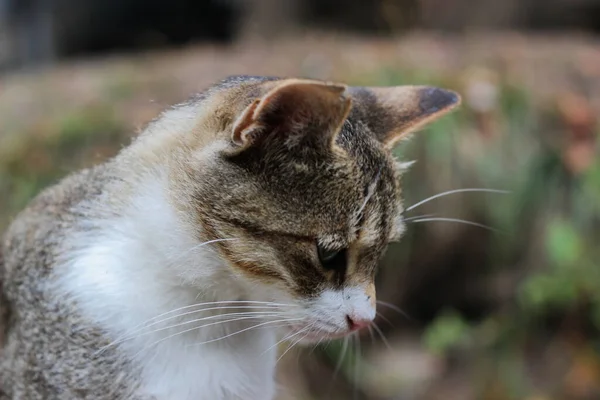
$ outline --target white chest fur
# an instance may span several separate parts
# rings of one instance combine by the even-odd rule
[[[250,300],[244,287],[231,276],[209,245],[203,246],[186,230],[164,196],[165,191],[159,179],[148,183],[121,218],[103,222],[88,238],[85,233],[77,235],[77,250],[66,255],[56,290],[76,299],[84,315],[107,330],[113,339],[128,337],[117,348],[141,368],[140,394],[158,400],[271,399],[274,395],[274,376],[276,349],[276,335],[267,325],[256,328],[257,320],[236,320],[216,315],[215,307],[194,305],[243,299]],[[225,319],[231,319],[228,323],[216,323]],[[163,322],[157,323],[160,314]],[[179,318],[169,318],[178,313]]]
[[[179,400],[256,399],[272,399],[274,395],[273,373],[275,361],[274,350],[265,352],[258,349],[267,349],[275,343],[270,333],[263,332],[252,340],[245,339],[244,343],[234,347],[228,342],[218,347],[212,346],[187,346],[184,340],[173,341],[163,347],[144,363],[141,394],[159,400]]]

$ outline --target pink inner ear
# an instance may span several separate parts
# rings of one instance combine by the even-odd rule
[[[339,85],[333,85],[319,82],[296,80],[291,80],[273,89],[269,94],[265,95],[254,112],[255,121],[261,119],[260,115],[277,114],[285,115],[286,118],[291,118],[296,121],[301,121],[330,119],[332,113],[339,113],[338,109],[342,103],[341,95],[346,88]]]
[[[232,138],[233,142],[239,145],[243,145],[247,142],[247,134],[253,130],[253,125],[255,124],[254,113],[260,102],[260,99],[257,99],[247,107],[242,114],[236,121],[233,127]]]
[[[309,126],[318,126],[318,129],[312,129],[311,133],[319,132],[323,137],[319,139],[326,142],[333,137],[350,110],[351,99],[343,95],[345,87],[338,85],[332,85],[319,82],[295,80],[289,80],[272,89],[260,99],[256,99],[248,106],[244,110],[233,125],[232,140],[238,146],[248,147],[261,132],[278,128],[284,131],[293,131],[304,134],[303,128]]]

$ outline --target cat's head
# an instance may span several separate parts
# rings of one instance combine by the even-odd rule
[[[286,310],[298,318],[290,329],[311,329],[307,339],[318,339],[343,335],[367,325],[374,319],[376,309],[374,278],[378,263],[389,242],[399,239],[403,231],[400,176],[403,166],[392,158],[391,149],[400,140],[417,128],[447,112],[460,103],[460,97],[453,92],[431,87],[413,86],[361,88],[310,80],[237,77],[229,79],[209,90],[201,101],[207,114],[203,127],[213,131],[215,140],[201,150],[188,170],[195,211],[204,239],[233,239],[215,243],[220,256],[237,277],[254,288],[256,298],[293,305]]]

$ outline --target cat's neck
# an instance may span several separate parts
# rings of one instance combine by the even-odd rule
[[[225,359],[238,364],[240,370],[257,368],[257,361],[264,370],[265,379],[273,372],[275,334],[268,324],[257,327],[262,321],[257,318],[245,318],[241,313],[256,311],[251,292],[242,282],[235,278],[210,244],[204,244],[198,234],[183,222],[169,200],[166,182],[156,176],[141,182],[123,208],[114,218],[94,222],[96,229],[79,235],[77,249],[69,257],[68,273],[61,281],[65,289],[76,298],[86,317],[99,324],[110,334],[110,338],[138,362],[151,379],[155,376],[161,382],[164,378],[157,375],[183,370],[186,365],[213,358],[217,360]],[[188,366],[197,375],[189,380],[199,379],[198,365]],[[185,386],[191,382],[179,382]]]
[[[92,215],[82,224],[86,229],[76,233],[76,243],[66,258],[77,265],[69,268],[72,274],[76,274],[74,281],[91,291],[102,291],[104,296],[116,298],[120,308],[136,304],[136,300],[141,301],[139,306],[148,312],[140,311],[139,315],[151,317],[171,311],[178,306],[182,307],[194,304],[252,300],[252,291],[238,278],[234,275],[215,249],[213,241],[202,239],[201,227],[192,226],[174,205],[167,173],[156,173],[139,180],[122,192],[120,187],[111,187],[107,197],[112,201],[126,193],[119,201],[118,212],[104,213],[100,216]],[[95,204],[93,208],[100,209],[109,205]]]

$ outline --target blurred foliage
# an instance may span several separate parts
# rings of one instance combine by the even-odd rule
[[[114,151],[114,147],[122,140],[123,128],[115,118],[113,111],[108,104],[91,105],[75,112],[67,112],[63,115],[45,123],[45,126],[35,126],[32,130],[13,133],[5,133],[0,150],[0,192],[11,194],[0,198],[0,208],[6,211],[0,214],[0,224],[5,223],[7,217],[19,210],[36,194],[43,188],[57,181],[73,169],[92,165]]]
[[[437,354],[442,354],[459,345],[464,342],[469,332],[469,326],[457,312],[444,312],[432,322],[425,333],[424,338],[429,349]]]
[[[482,85],[481,74],[473,74],[470,81],[459,83],[450,79],[430,76],[425,72],[384,70],[370,84],[388,85],[424,83],[454,88],[464,94],[464,109],[433,124],[398,151],[400,156],[418,161],[406,176],[404,188],[409,204],[440,191],[468,187],[507,189],[512,192],[507,196],[481,194],[457,195],[460,200],[454,202],[448,197],[436,201],[435,206],[424,207],[423,214],[454,212],[461,218],[489,225],[498,231],[485,239],[486,253],[478,267],[490,283],[497,274],[509,272],[509,295],[495,300],[496,304],[482,317],[469,320],[450,305],[439,304],[435,317],[426,324],[423,337],[425,345],[435,354],[444,354],[449,357],[459,351],[481,368],[475,374],[479,386],[475,398],[513,399],[535,395],[539,388],[526,373],[532,362],[528,347],[537,336],[545,348],[563,342],[578,349],[585,348],[597,362],[600,352],[588,348],[587,342],[598,346],[600,303],[600,224],[600,180],[595,139],[598,127],[594,119],[582,129],[590,131],[582,144],[593,149],[576,160],[587,164],[581,169],[566,157],[571,148],[582,146],[581,140],[569,125],[570,115],[562,115],[555,109],[536,106],[527,92],[499,78],[492,82],[497,95],[491,101],[469,86]],[[567,379],[559,383],[546,383],[546,394],[560,398],[597,398],[600,394],[600,376],[596,375],[575,392]],[[387,259],[411,260],[410,252],[425,244],[413,241]],[[481,235],[474,227],[463,230],[446,228],[446,234]],[[545,131],[549,125],[560,137],[550,139]],[[577,365],[577,358],[565,350],[564,358],[574,357],[572,367]],[[487,109],[476,105],[491,103]],[[385,268],[394,268],[388,260]],[[429,234],[429,240],[434,240],[435,234]],[[439,221],[428,224],[451,223]]]

